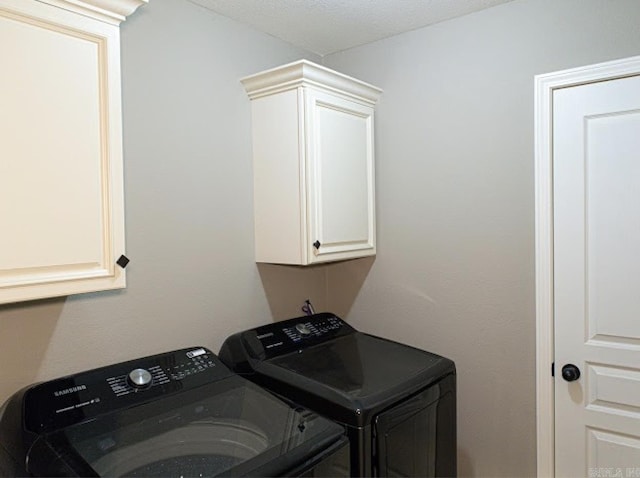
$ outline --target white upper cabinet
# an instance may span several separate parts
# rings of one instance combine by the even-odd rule
[[[0,0],[0,129],[0,303],[5,303],[124,287],[124,221],[119,22],[148,0]]]
[[[310,62],[303,60],[241,79],[251,99],[254,173],[255,247],[257,262],[304,265],[369,256],[376,254],[375,233],[374,149],[374,106],[381,92],[378,88]]]

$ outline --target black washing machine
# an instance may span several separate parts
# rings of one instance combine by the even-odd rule
[[[457,472],[456,459],[456,372],[454,363],[449,359],[405,345],[359,332],[333,314],[321,313],[270,324],[235,334],[224,342],[219,356],[232,370],[273,391],[346,426],[351,446],[351,476],[455,476]]]
[[[218,476],[348,476],[348,443],[343,427],[279,398],[231,372],[207,349],[196,347],[153,356],[69,376],[30,387],[14,394],[0,410],[0,476],[212,477]]]

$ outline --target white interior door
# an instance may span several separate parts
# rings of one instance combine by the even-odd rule
[[[618,476],[622,478],[640,475],[640,75],[556,89],[553,94],[553,247],[555,355],[555,476]],[[581,374],[575,381],[563,379],[563,367],[574,364]],[[570,369],[565,367],[566,378],[571,379]]]

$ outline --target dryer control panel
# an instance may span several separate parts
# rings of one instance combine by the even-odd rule
[[[125,362],[84,372],[39,384],[26,391],[24,396],[25,422],[27,429],[35,433],[40,433],[59,429],[105,413],[126,408],[179,391],[188,390],[233,375],[213,353],[202,347],[195,347]]]
[[[320,313],[287,320],[260,327],[243,333],[246,344],[256,357],[269,358],[312,346],[334,338],[355,332],[355,330],[340,318],[330,313]]]

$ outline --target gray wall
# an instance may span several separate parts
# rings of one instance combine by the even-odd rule
[[[250,107],[239,77],[305,57],[318,60],[308,53],[182,0],[154,0],[142,7],[122,25],[122,54],[127,255],[132,261],[128,267],[128,286],[126,290],[0,306],[0,402],[19,388],[33,382],[170,349],[199,344],[218,350],[222,340],[230,333],[268,320],[296,315],[307,296],[323,309],[326,302],[326,271],[316,268],[307,270],[256,265],[253,259],[253,224]]]
[[[531,476],[535,474],[535,373],[533,76],[537,74],[640,54],[640,3],[636,0],[517,0],[510,3],[324,58],[324,64],[385,89],[376,112],[378,256],[374,259],[339,264],[329,267],[329,296],[331,307],[361,329],[418,346],[453,358],[458,366],[459,471],[462,476]]]

